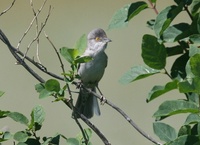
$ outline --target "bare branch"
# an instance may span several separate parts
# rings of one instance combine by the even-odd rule
[[[126,120],[127,121],[143,136],[152,142],[158,145],[162,145],[162,143],[158,142],[149,135],[146,133],[140,128],[139,127],[124,111],[108,100],[106,98],[105,103],[107,104],[114,109],[123,116]],[[101,96],[98,94],[85,87],[82,85],[82,88],[86,90],[90,93],[97,97],[98,99],[102,100],[102,96]],[[76,83],[73,84],[77,85]]]
[[[32,20],[26,31],[24,33],[20,39],[17,45],[17,50],[19,50],[19,47],[23,39],[27,34],[32,26],[34,22],[42,10],[45,5],[47,0],[44,0],[44,1],[42,5]]]
[[[39,44],[40,40],[39,42],[39,37],[37,38],[36,49],[36,56],[39,63],[41,64],[41,62],[39,56]],[[36,37],[38,35],[39,31],[38,23],[38,19],[37,16],[35,21],[36,23]],[[33,1],[31,0],[30,1],[30,5],[32,9],[34,16],[36,16],[36,13],[33,5]]]
[[[8,47],[12,54],[21,65],[34,77],[40,82],[43,83],[46,81],[42,78],[29,67],[18,55],[19,54],[20,56],[24,56],[24,55],[21,51],[17,51],[17,49],[12,46],[7,38],[4,33],[3,33],[0,28],[0,38]],[[85,123],[97,134],[104,143],[106,145],[110,145],[109,141],[107,139],[96,126],[92,123],[83,115],[78,112],[76,112]],[[38,68],[45,73],[50,75],[51,76],[64,81],[64,78],[62,78],[52,73],[48,72],[35,62],[33,60],[26,56],[25,58],[33,64]],[[69,100],[66,99],[62,102],[65,103],[71,110],[72,108],[72,106]]]
[[[4,14],[11,9],[16,1],[17,0],[13,0],[13,1],[9,7],[2,12],[1,11],[0,16]]]
[[[24,59],[27,54],[32,44],[37,40],[38,40],[38,39],[40,35],[48,20],[50,15],[51,9],[51,5],[49,8],[49,11],[44,23],[42,23],[41,27],[35,38],[31,41],[27,47],[27,49],[25,53],[24,54]]]

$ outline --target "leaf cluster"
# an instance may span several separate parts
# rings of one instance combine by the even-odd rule
[[[144,1],[140,1],[129,4],[123,7],[114,14],[111,20],[108,28],[113,29],[126,26],[136,16],[146,9],[151,9],[156,12],[157,16],[153,19],[147,21],[147,25],[154,33],[154,35],[146,34],[142,37],[142,41],[141,48],[142,52],[141,56],[145,65],[140,65],[134,66],[121,77],[120,82],[123,84],[127,84],[140,79],[144,79],[147,77],[161,73],[167,75],[171,80],[164,85],[155,85],[149,93],[146,101],[149,102],[173,90],[177,89],[184,97],[180,100],[168,100],[163,102],[158,108],[158,109],[153,116],[158,121],[153,124],[155,134],[167,145],[195,145],[200,144],[200,123],[199,119],[200,107],[200,51],[200,0],[174,0],[174,5],[167,6],[160,12],[157,11],[156,6],[156,0],[150,0],[151,7]],[[171,116],[180,114],[182,113],[189,113],[188,117],[177,133],[175,129],[169,125],[161,122],[162,120]],[[189,17],[192,20],[189,22],[187,21],[173,24],[172,22],[182,13]],[[173,56],[176,58],[173,64],[167,64],[167,57]],[[171,70],[168,72],[165,65],[171,65]]]

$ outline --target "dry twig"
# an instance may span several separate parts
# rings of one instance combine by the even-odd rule
[[[16,1],[17,0],[13,0],[13,1],[9,7],[0,13],[0,16],[4,14],[11,9]]]

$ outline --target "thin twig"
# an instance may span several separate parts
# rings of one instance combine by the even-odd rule
[[[0,38],[7,46],[11,52],[18,62],[20,62],[21,65],[35,78],[40,82],[43,83],[45,82],[43,78],[42,78],[29,67],[18,55],[19,53],[20,52],[20,56],[21,54],[22,53],[22,57],[24,54],[21,52],[19,50],[17,53],[16,51],[17,49],[12,46],[9,41],[5,35],[1,30],[0,28]],[[106,145],[110,145],[109,141],[107,139],[96,126],[92,123],[83,115],[78,112],[77,112],[82,120],[97,134],[104,143]],[[72,109],[71,106],[71,105],[67,99],[63,101],[68,107]],[[43,71],[44,72],[48,74],[47,72]],[[26,59],[28,58],[26,55]],[[29,60],[31,60],[30,57]],[[29,61],[32,62],[34,61]],[[58,75],[57,77],[59,78]],[[60,79],[63,80],[65,79]],[[39,66],[38,68],[40,68]]]
[[[156,7],[156,4],[154,4],[150,1],[152,0],[148,0],[152,8],[155,12],[157,15],[158,13],[158,11]]]
[[[36,56],[39,63],[41,64],[40,58],[39,55],[39,44],[40,40],[39,42],[39,37],[37,38],[36,49]],[[39,24],[37,16],[35,21],[36,25],[36,37],[38,35],[39,31],[38,22]],[[30,5],[32,9],[34,17],[35,15],[36,17],[36,13],[33,5],[33,1],[31,0],[30,1]]]
[[[36,19],[42,10],[45,5],[47,0],[44,0],[43,4],[42,5],[38,11],[37,13],[32,20],[30,24],[20,39],[18,43],[16,48],[17,48],[18,51],[19,49],[19,47],[22,41],[29,31],[33,24]]]
[[[44,32],[45,36],[54,49],[55,53],[56,53],[58,58],[61,65],[62,71],[64,75],[65,73],[64,65],[63,63],[59,53],[58,52],[55,46],[51,40],[50,39],[48,35]],[[74,119],[81,131],[83,135],[84,141],[85,139],[85,143],[86,145],[88,144],[88,140],[85,133],[83,128],[77,118],[75,114]],[[67,88],[69,95],[69,99],[70,97],[69,103],[71,104],[72,112],[73,112],[75,111],[73,103],[72,92],[70,88],[68,83],[66,83]],[[65,75],[64,76],[65,80],[67,79]]]
[[[184,8],[192,21],[193,21],[193,17],[189,11],[188,8],[187,4],[186,6],[185,4]]]
[[[25,53],[24,54],[24,59],[27,54],[32,44],[38,39],[40,35],[48,20],[50,15],[51,9],[51,5],[49,8],[49,11],[44,23],[42,24],[40,29],[36,37],[31,41],[27,47],[27,49]]]
[[[1,11],[0,16],[4,14],[11,9],[16,1],[17,0],[13,0],[13,1],[9,7],[2,12]]]

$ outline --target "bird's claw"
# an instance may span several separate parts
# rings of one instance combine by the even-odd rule
[[[106,103],[107,99],[102,95],[100,101],[101,105],[104,105]]]

